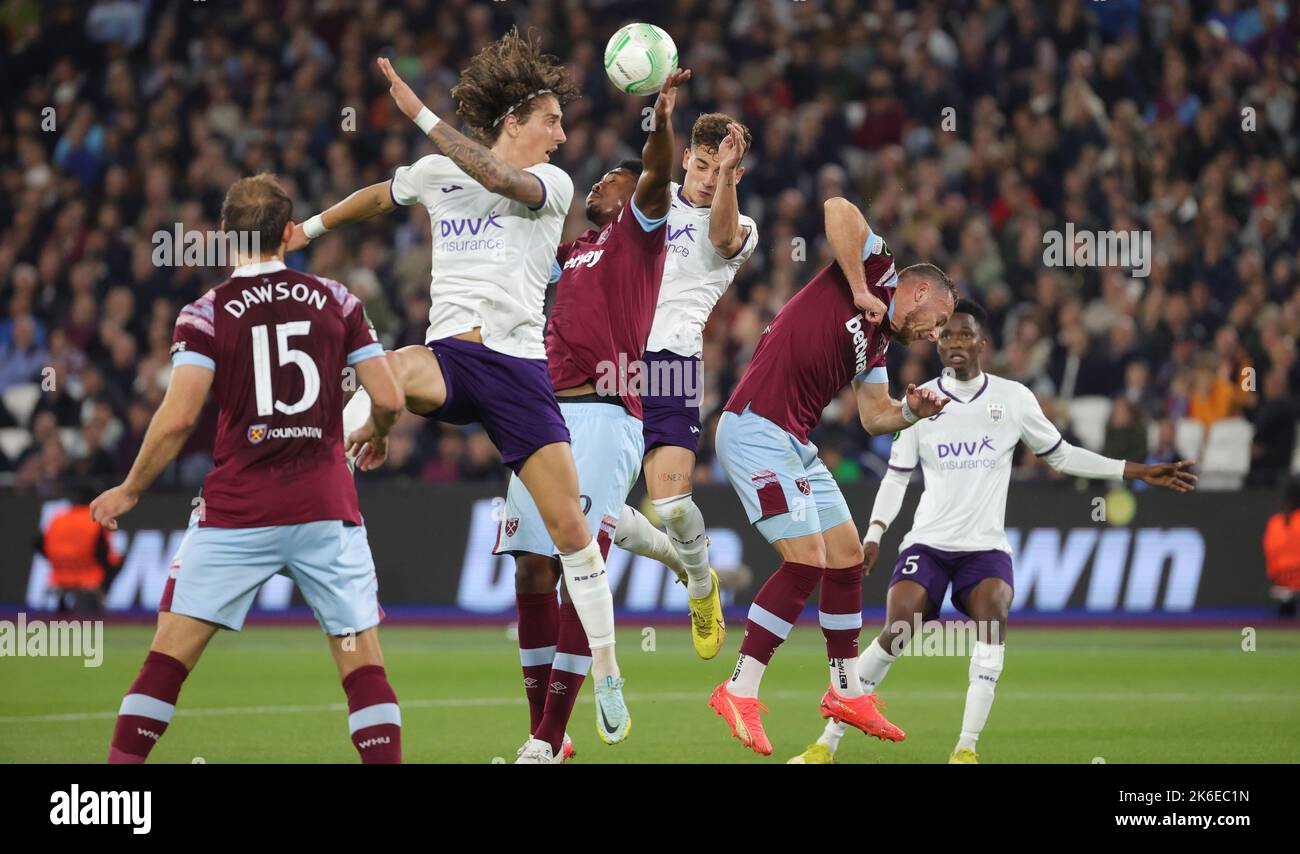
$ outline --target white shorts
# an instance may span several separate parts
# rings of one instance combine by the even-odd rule
[[[326,633],[336,636],[359,633],[381,622],[375,569],[364,526],[352,526],[336,520],[250,528],[199,527],[196,510],[173,560],[169,580],[160,609],[215,623],[231,630],[239,631],[260,587],[274,575],[282,571],[294,581]]]
[[[644,450],[643,423],[619,404],[599,402],[566,403],[561,397],[560,409],[571,436],[571,445],[577,470],[583,512],[603,554],[607,555],[626,498],[639,475]],[[493,554],[531,553],[551,557],[557,552],[534,501],[520,479],[512,473]]]
[[[833,476],[818,457],[816,445],[802,442],[775,423],[747,409],[740,415],[724,411],[717,428],[715,442],[717,455],[750,520],[769,542],[823,532],[851,519],[849,509]]]

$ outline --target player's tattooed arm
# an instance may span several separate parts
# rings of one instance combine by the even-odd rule
[[[740,251],[748,237],[748,231],[740,226],[738,206],[737,184],[745,169],[738,165],[744,153],[744,138],[740,126],[734,123],[728,123],[727,134],[720,143],[718,153],[718,175],[716,189],[710,206],[709,233],[710,242],[723,258],[732,258]]]
[[[447,157],[489,191],[534,207],[539,206],[545,197],[541,181],[538,177],[524,170],[515,168],[499,158],[488,148],[462,134],[448,122],[439,122],[427,135]]]
[[[178,365],[173,369],[163,401],[151,420],[138,455],[123,483],[101,494],[89,505],[93,520],[112,531],[117,528],[117,517],[124,514],[134,507],[139,497],[174,460],[184,445],[198,420],[214,378],[214,371],[195,365]]]
[[[637,209],[648,218],[657,219],[668,214],[670,203],[668,190],[672,174],[674,146],[671,118],[674,107],[678,87],[690,79],[691,71],[687,69],[675,71],[667,77],[655,102],[651,129],[642,152],[643,170],[638,180],[634,195],[634,199]]]
[[[864,316],[869,323],[878,324],[886,317],[887,308],[883,302],[868,291],[862,259],[864,247],[870,233],[867,222],[859,209],[843,197],[832,197],[824,202],[825,233],[839,265],[844,273],[853,292],[855,305],[864,312]]]
[[[949,398],[941,396],[930,389],[909,385],[902,400],[895,400],[889,397],[887,383],[870,383],[856,380],[853,384],[862,426],[870,435],[882,435],[907,429],[921,419],[936,415],[950,402]]]
[[[539,206],[546,196],[541,180],[532,174],[508,164],[483,145],[461,134],[451,123],[439,121],[426,134],[444,155],[489,191],[534,207]],[[396,72],[387,58],[379,57],[378,64],[390,84],[389,92],[403,114],[414,122],[426,106]]]

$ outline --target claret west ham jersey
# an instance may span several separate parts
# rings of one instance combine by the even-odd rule
[[[214,450],[215,467],[204,482],[204,527],[237,528],[295,524],[324,520],[361,521],[353,479],[344,460],[342,445],[343,368],[384,355],[359,300],[338,282],[291,270],[275,260],[237,267],[232,277],[181,310],[174,329],[173,365],[197,365],[215,371],[212,392],[220,408]]]
[[[856,306],[849,283],[838,263],[833,261],[785,304],[763,334],[747,370],[725,406],[725,411],[742,414],[748,406],[754,413],[773,422],[805,444],[824,410],[845,385],[858,376],[869,382],[885,382],[885,356],[892,333],[888,316],[879,324],[869,324]],[[893,257],[884,241],[872,232],[864,245],[863,260],[868,290],[890,307],[898,279]]]
[[[602,379],[617,380],[617,390],[630,414],[642,418],[642,405],[636,377],[653,321],[662,279],[666,252],[666,216],[652,220],[640,212],[631,198],[618,215],[600,230],[590,229],[574,241],[560,245],[552,278],[559,282],[546,336],[547,355],[553,387],[558,391],[592,382],[602,391]]]

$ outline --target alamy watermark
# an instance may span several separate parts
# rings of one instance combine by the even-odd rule
[[[261,246],[260,231],[185,230],[182,223],[175,223],[172,230],[159,229],[150,237],[154,248],[150,258],[155,267],[231,267],[261,258]]]
[[[896,621],[886,626],[886,633],[889,639],[889,654],[897,656],[940,657],[969,657],[974,653],[974,643],[982,641],[991,645],[1002,644],[1001,625],[998,621],[951,620],[923,622],[921,614],[916,613],[910,621]]]
[[[1076,230],[1072,222],[1066,224],[1065,231],[1050,230],[1043,233],[1044,250],[1042,257],[1044,265],[1050,267],[1100,267],[1111,266],[1129,268],[1134,276],[1145,277],[1150,273],[1152,258],[1152,234],[1149,230],[1107,231]]]
[[[596,392],[602,396],[626,395],[682,398],[689,404],[699,406],[701,398],[701,380],[698,362],[687,360],[658,360],[648,363],[640,359],[629,359],[626,353],[620,353],[617,362],[603,360],[596,365],[595,386]]]
[[[16,621],[0,620],[0,657],[83,657],[84,667],[99,667],[103,660],[103,640],[104,624],[102,620],[88,621],[48,621],[36,620],[28,621],[25,613],[19,612]]]

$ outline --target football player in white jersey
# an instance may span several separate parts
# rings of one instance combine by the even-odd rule
[[[716,573],[710,569],[703,516],[692,500],[692,478],[702,426],[701,419],[703,328],[712,310],[757,245],[756,222],[738,212],[737,186],[745,171],[740,162],[752,139],[749,130],[726,114],[702,114],[693,125],[690,145],[683,153],[684,182],[670,185],[671,205],[668,221],[668,252],[654,322],[642,360],[647,386],[642,398],[644,406],[644,470],[649,498],[668,532],[662,532],[633,507],[624,506],[614,541],[623,549],[664,562],[687,587],[693,645],[701,658],[712,659],[724,644],[725,629]]]
[[[858,658],[858,676],[866,693],[874,692],[910,639],[916,621],[934,619],[951,585],[953,605],[976,622],[977,636],[969,669],[969,683],[960,736],[948,762],[955,764],[977,764],[976,743],[988,717],[1003,664],[1008,613],[1013,597],[1010,548],[1005,531],[1005,506],[1015,448],[1019,441],[1057,470],[1076,477],[1136,480],[1182,493],[1193,491],[1197,477],[1188,471],[1191,461],[1150,465],[1108,458],[1069,444],[1042,411],[1032,392],[1021,383],[984,373],[979,362],[987,339],[983,309],[971,301],[960,300],[936,342],[945,375],[925,384],[952,399],[950,406],[895,437],[887,473],[874,500],[869,531],[864,540],[864,571],[869,574],[879,556],[879,540],[899,512],[912,471],[920,464],[926,483],[909,533],[904,537],[888,591],[886,627]],[[846,727],[831,720],[818,742],[789,762],[797,764],[830,764]]]
[[[571,177],[547,161],[563,141],[562,108],[580,94],[567,69],[513,29],[473,57],[451,92],[460,115],[479,140],[470,139],[431,112],[384,58],[377,60],[398,106],[436,145],[440,152],[398,169],[391,180],[368,186],[302,224],[290,246],[291,251],[326,231],[392,211],[399,205],[423,204],[429,211],[433,239],[430,323],[424,346],[408,346],[387,355],[413,413],[451,424],[480,423],[536,503],[549,536],[559,552],[567,587],[592,649],[591,673],[599,683],[620,676],[615,654],[613,603],[601,551],[584,518],[570,438],[550,381],[543,336],[545,292],[573,192]],[[377,468],[387,454],[383,438],[350,448],[362,470]],[[367,423],[371,402],[359,391],[344,409],[345,430]],[[622,709],[621,695],[611,700]]]

